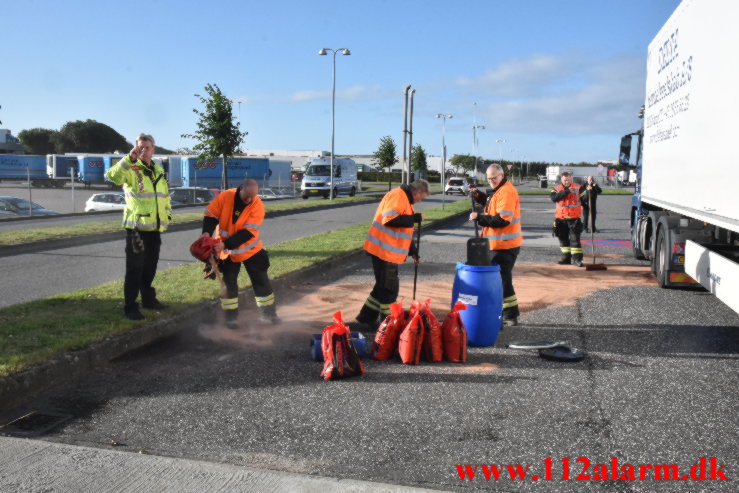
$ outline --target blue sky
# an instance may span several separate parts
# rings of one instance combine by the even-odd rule
[[[3,47],[0,76],[0,120],[15,133],[30,127],[60,128],[66,121],[91,118],[110,125],[131,140],[141,131],[152,133],[160,145],[173,149],[194,144],[179,135],[194,131],[196,98],[206,83],[217,83],[230,98],[241,101],[241,127],[249,132],[245,146],[254,149],[330,149],[331,58],[318,56],[320,47],[350,47],[351,56],[337,56],[336,153],[373,153],[383,135],[392,135],[399,147],[402,141],[403,89],[410,82],[415,88],[414,142],[421,143],[430,154],[440,154],[441,126],[436,113],[454,114],[447,124],[447,154],[471,153],[474,102],[478,124],[487,126],[479,135],[479,152],[483,157],[570,162],[616,159],[620,135],[638,128],[637,112],[643,100],[646,46],[678,4],[679,0],[357,1],[144,1],[18,0],[0,5],[0,41]]]

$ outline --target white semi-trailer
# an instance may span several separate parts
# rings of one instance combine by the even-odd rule
[[[682,286],[698,282],[739,313],[739,160],[737,150],[739,139],[739,66],[737,55],[739,48],[739,0],[683,0],[648,47],[646,87],[642,130],[624,136],[621,143],[621,162],[628,165],[634,140],[637,184],[631,210],[632,242],[635,256],[651,260],[652,269],[662,287]]]

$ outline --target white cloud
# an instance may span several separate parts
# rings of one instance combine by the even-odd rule
[[[369,87],[360,85],[356,85],[346,88],[341,88],[336,91],[336,98],[349,101],[363,101],[383,98],[387,93],[377,86]],[[300,90],[292,93],[289,97],[290,101],[301,102],[319,100],[325,100],[331,97],[331,90]]]
[[[477,84],[494,81],[501,84],[521,80],[519,87],[512,91],[490,91],[494,96],[479,106],[483,111],[488,125],[504,131],[579,135],[594,134],[621,133],[632,130],[639,123],[635,116],[643,102],[644,86],[644,60],[635,56],[620,56],[589,64],[577,64],[553,57],[541,57],[504,63],[475,79]]]
[[[562,80],[571,72],[571,63],[563,58],[550,55],[537,55],[530,57],[506,61],[479,76],[470,78],[461,77],[456,81],[457,85],[470,88],[474,90],[481,90],[488,94],[507,96],[524,96],[532,92],[538,91]]]

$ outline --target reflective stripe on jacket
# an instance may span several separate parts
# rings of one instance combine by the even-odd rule
[[[399,187],[387,193],[383,198],[377,209],[364,244],[364,250],[386,261],[398,264],[403,263],[407,258],[411,244],[413,232],[413,227],[402,228],[386,226],[386,223],[401,215],[414,215],[414,210],[404,190]]]
[[[243,262],[257,253],[262,249],[262,243],[259,237],[259,231],[265,215],[265,210],[262,200],[258,197],[254,197],[250,204],[246,205],[235,223],[232,222],[235,198],[238,188],[233,188],[225,191],[218,195],[207,207],[204,216],[213,217],[219,220],[218,233],[221,239],[225,239],[244,229],[248,230],[253,236],[250,240],[227,252],[232,262]]]
[[[582,217],[582,209],[579,192],[580,190],[580,185],[571,182],[570,187],[570,193],[562,200],[555,203],[556,205],[555,217],[558,219],[574,219]],[[554,187],[554,192],[560,192],[564,190],[564,186],[560,184]]]
[[[166,178],[163,169],[153,161],[149,167],[141,159],[133,163],[128,155],[106,171],[106,178],[117,185],[122,185],[125,197],[126,206],[124,210],[122,224],[124,228],[142,231],[166,231],[171,220],[172,215],[171,202]],[[153,178],[146,175],[149,171]]]
[[[522,242],[520,207],[519,196],[515,187],[507,180],[493,195],[488,198],[485,208],[484,214],[492,216],[500,215],[502,219],[509,221],[509,225],[499,228],[493,228],[485,226],[482,229],[482,236],[489,240],[490,250],[501,250],[514,248],[520,246]]]

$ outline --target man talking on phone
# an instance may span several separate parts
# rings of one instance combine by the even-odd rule
[[[162,167],[152,160],[155,147],[154,138],[150,135],[141,133],[137,139],[131,152],[106,172],[106,178],[115,184],[123,187],[126,205],[123,214],[122,224],[126,231],[126,270],[124,284],[124,315],[131,320],[141,320],[145,318],[139,309],[137,299],[140,292],[143,309],[163,310],[167,307],[157,299],[155,289],[151,286],[156,273],[161,243],[161,232],[166,231],[170,222],[172,212],[167,182]]]

